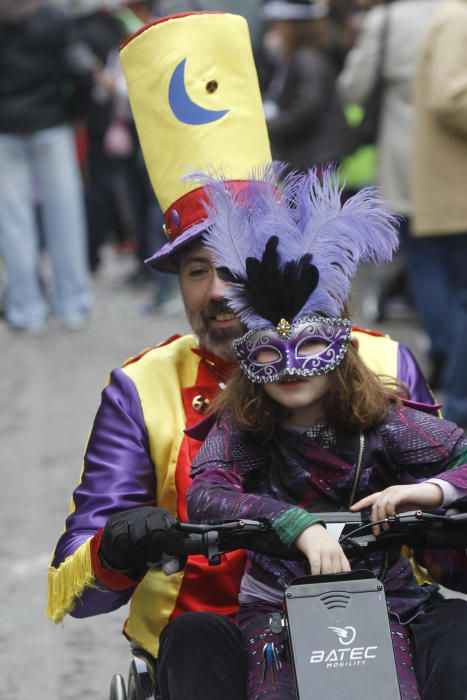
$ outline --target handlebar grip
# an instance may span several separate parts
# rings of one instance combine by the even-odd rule
[[[216,564],[220,564],[219,543],[219,533],[210,531],[201,533],[185,533],[183,541],[178,543],[176,555],[164,555],[162,562],[162,569],[166,575],[170,575],[179,571],[183,568],[184,562],[189,555],[202,555],[206,557],[210,565]]]
[[[184,535],[183,544],[180,545],[180,554],[186,555],[193,554],[199,554],[203,553],[203,547],[204,539],[203,534],[188,533]]]
[[[210,553],[212,546],[217,544],[219,540],[219,534],[215,531],[207,531],[209,532],[197,533],[185,533],[183,542],[177,546],[177,554],[182,556],[189,555],[201,554],[208,556]]]

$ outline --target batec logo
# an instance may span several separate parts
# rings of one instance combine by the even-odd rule
[[[356,630],[353,626],[348,626],[343,628],[335,627],[327,627],[337,635],[339,642],[344,647],[332,648],[329,650],[314,650],[311,654],[309,664],[323,664],[328,668],[334,668],[363,666],[369,661],[376,659],[377,646],[354,646],[350,646],[354,641],[356,637]]]
[[[356,636],[356,632],[355,628],[351,626],[348,626],[344,628],[332,627],[327,628],[333,631],[338,635],[339,641],[342,645],[347,645],[351,644],[354,640]]]

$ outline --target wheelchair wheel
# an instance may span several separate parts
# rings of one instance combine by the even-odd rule
[[[110,689],[109,700],[127,700],[127,694],[123,677],[119,674],[116,674],[112,677]]]
[[[128,684],[127,700],[155,700],[154,688],[154,684],[152,676],[145,661],[139,657],[134,657],[129,669]]]

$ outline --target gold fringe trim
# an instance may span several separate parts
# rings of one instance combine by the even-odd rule
[[[90,545],[91,537],[70,556],[63,561],[57,569],[49,565],[48,574],[48,599],[46,615],[55,623],[60,623],[63,619],[74,607],[77,600],[86,587],[97,588],[91,564]]]
[[[403,554],[408,557],[410,562],[416,579],[420,586],[426,584],[435,583],[429,572],[416,561],[413,551],[404,545],[402,549]]]

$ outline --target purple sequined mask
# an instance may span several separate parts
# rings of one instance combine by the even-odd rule
[[[346,318],[332,318],[315,315],[311,315],[297,320],[291,324],[282,319],[276,328],[266,328],[259,330],[251,330],[234,342],[234,348],[242,370],[253,383],[264,383],[277,381],[287,375],[311,376],[329,373],[341,362],[346,352],[351,337],[351,322]]]

